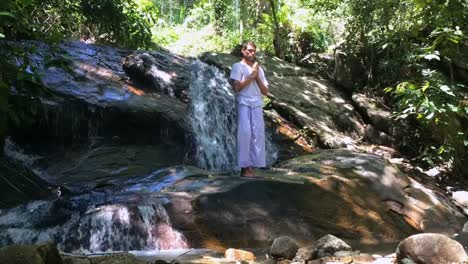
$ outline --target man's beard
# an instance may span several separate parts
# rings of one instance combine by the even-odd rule
[[[244,58],[248,61],[251,62],[255,62],[256,60],[256,58],[254,57],[245,56]]]

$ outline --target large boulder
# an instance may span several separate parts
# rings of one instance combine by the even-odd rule
[[[181,141],[185,139],[190,127],[186,112],[186,105],[180,98],[176,98],[167,93],[161,92],[139,83],[139,79],[132,80],[133,74],[129,77],[123,67],[125,59],[129,55],[126,69],[130,72],[136,67],[138,59],[128,50],[76,42],[61,43],[57,49],[39,42],[25,42],[23,43],[8,43],[8,45],[17,46],[36,47],[29,57],[31,63],[42,77],[42,82],[49,92],[47,96],[15,94],[10,98],[12,105],[20,107],[26,105],[35,110],[31,114],[31,123],[10,131],[15,142],[39,143],[52,142],[56,145],[72,143],[103,137],[119,137],[128,141],[135,140],[150,142],[161,136],[162,130],[167,137],[167,130],[171,131],[170,138]],[[173,76],[179,76],[182,72],[173,73],[171,68],[185,69],[175,60],[170,59],[171,64],[153,71],[168,78],[155,78],[152,83],[175,83],[174,91],[186,90],[188,83],[184,78],[188,73],[172,81]],[[25,109],[12,109],[17,111]]]
[[[202,241],[210,241],[210,246],[221,247],[228,245],[243,248],[268,246],[275,238],[286,234],[297,241],[299,246],[313,242],[315,238],[332,233],[339,237],[343,237],[350,245],[363,244],[374,244],[383,241],[395,243],[414,233],[421,232],[440,232],[451,234],[459,231],[465,217],[439,193],[430,189],[411,179],[397,168],[378,156],[342,150],[322,150],[310,155],[301,156],[279,164],[280,170],[275,172],[257,171],[262,180],[246,182],[234,187],[235,180],[228,185],[215,178],[209,184],[218,192],[214,193],[203,193],[194,200],[191,208],[188,202],[183,203],[186,211],[191,211],[195,218],[191,220],[186,214],[180,221],[184,228],[188,228],[187,220],[194,221],[201,234],[198,238]],[[183,214],[183,211],[171,210],[171,215]],[[182,205],[180,197],[177,202]]]
[[[468,256],[460,243],[445,236],[440,234],[430,233],[424,233],[411,236],[402,241],[397,248],[397,261],[400,261],[406,258],[411,260],[417,264],[430,264],[453,263],[464,263],[468,260]]]
[[[343,49],[336,49],[335,52],[335,62],[334,79],[336,83],[340,86],[344,88],[351,94],[363,85],[364,81],[362,76],[364,76],[365,72],[363,62],[356,56],[349,52]]]

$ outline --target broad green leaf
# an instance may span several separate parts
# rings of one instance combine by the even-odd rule
[[[430,82],[428,81],[427,80],[422,88],[422,91],[425,92],[430,86]]]
[[[0,38],[5,38],[5,35],[1,33],[0,34]]]
[[[8,16],[14,18],[16,17],[10,12],[5,11],[1,11],[0,14],[0,16]]]

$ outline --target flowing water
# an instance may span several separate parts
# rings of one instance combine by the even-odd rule
[[[188,248],[188,243],[182,233],[173,228],[169,217],[163,205],[163,201],[155,201],[149,204],[136,205],[122,204],[117,203],[113,204],[93,205],[83,197],[74,198],[70,201],[36,201],[10,210],[0,211],[0,246],[11,244],[30,244],[48,241],[54,241],[59,249],[66,252],[94,252],[141,250],[179,249]]]

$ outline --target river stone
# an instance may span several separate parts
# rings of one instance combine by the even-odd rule
[[[317,247],[313,244],[305,247],[299,248],[297,252],[295,258],[294,256],[293,262],[299,262],[303,263],[313,259],[313,256],[316,248]]]
[[[284,258],[290,260],[292,260],[295,256],[298,250],[297,242],[293,239],[289,237],[285,236],[281,236],[283,237],[276,238],[273,242],[270,249],[270,253],[273,257],[278,258]]]
[[[45,244],[31,245],[13,245],[5,247],[0,249],[0,263],[5,264],[62,264],[62,260],[55,245],[51,243],[43,243]]]
[[[406,258],[410,259],[416,263],[432,264],[451,263],[463,263],[468,261],[468,257],[462,245],[456,241],[451,239],[448,237],[440,234],[430,233],[424,233],[411,236],[400,242],[397,248],[397,261],[400,261]]]
[[[316,251],[316,255],[319,259],[320,258],[327,256],[333,256],[334,253],[338,251],[350,251],[351,247],[345,242],[337,237],[329,234],[317,240]]]

